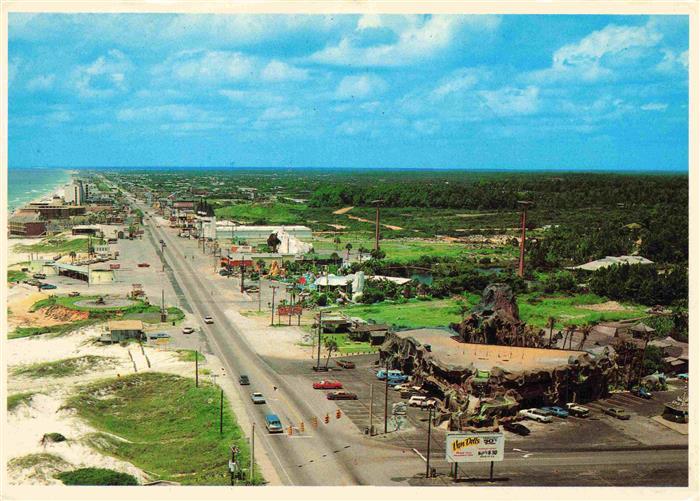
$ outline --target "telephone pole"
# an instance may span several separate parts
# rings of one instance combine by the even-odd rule
[[[245,263],[245,259],[243,255],[242,257],[240,267],[240,291],[242,295],[244,292],[244,283]]]
[[[370,392],[369,413],[369,437],[373,436],[373,387],[373,383],[370,383]]]
[[[386,360],[385,375],[385,388],[384,411],[384,434],[388,434],[388,392],[389,384],[388,386],[389,378],[388,376],[389,368],[388,356]]]
[[[321,342],[321,336],[323,328],[322,327],[322,316],[323,310],[319,309],[318,332],[317,358],[316,371],[320,370],[320,362]]]
[[[430,471],[430,459],[431,449],[430,451],[431,445],[431,432],[433,416],[433,410],[432,405],[429,409],[428,435],[427,440],[426,464],[426,478],[431,478]]]
[[[275,296],[276,290],[279,286],[273,286],[271,285],[270,287],[272,290],[271,314],[271,326],[274,326],[274,316],[275,300]]]

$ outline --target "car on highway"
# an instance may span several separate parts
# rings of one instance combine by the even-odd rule
[[[78,297],[80,296],[80,292],[74,291],[73,291],[68,294],[69,297]]]
[[[137,266],[141,268],[145,268],[150,267],[150,264],[145,262],[141,263],[138,263]]]
[[[621,408],[610,407],[603,410],[604,413],[608,415],[616,418],[622,420],[629,420],[631,416],[625,410]]]
[[[329,400],[357,400],[358,396],[354,393],[345,391],[333,391],[335,392],[328,393],[325,397]]]
[[[519,411],[518,414],[520,416],[532,420],[544,423],[552,423],[552,417],[545,412],[540,409],[534,408],[529,409],[524,409]]]
[[[265,398],[263,394],[259,392],[253,392],[255,393],[251,393],[251,399],[254,404],[264,404],[265,402]]]
[[[57,289],[57,286],[52,284],[44,283],[43,282],[40,286],[41,289],[46,290],[50,290]]]
[[[46,274],[42,273],[36,273],[32,275],[33,278],[38,279],[45,279],[47,278]]]
[[[204,319],[204,323],[207,324],[213,324],[214,322],[213,318],[210,316],[205,316]]]
[[[399,370],[389,370],[388,372],[389,378],[397,378],[395,377],[403,376],[403,372]],[[383,380],[387,378],[387,371],[384,369],[380,369],[376,374],[377,379]]]
[[[652,398],[652,394],[647,390],[643,387],[636,387],[631,390],[631,394],[640,398],[646,399],[650,399]]]
[[[561,418],[568,418],[569,412],[561,407],[555,406],[547,406],[540,409],[550,415]]]
[[[590,416],[590,410],[583,406],[573,403],[567,403],[567,409],[570,415],[577,417],[584,418]]]
[[[357,366],[354,362],[346,360],[336,360],[336,364],[341,367],[345,369],[353,369]]]
[[[188,326],[182,328],[182,333],[185,334],[191,334],[194,332],[194,328]]]
[[[433,407],[437,404],[435,400],[422,395],[414,395],[409,398],[408,406],[412,407],[427,408]]]
[[[274,414],[267,414],[265,417],[265,424],[268,432],[273,433],[278,433],[283,431],[283,427],[280,420],[278,416]]]
[[[151,339],[167,339],[171,337],[170,334],[169,334],[161,332],[159,333],[152,333],[148,334],[148,338]]]
[[[343,387],[342,382],[335,380],[322,380],[313,383],[313,389],[342,389]]]
[[[521,436],[526,436],[530,434],[530,429],[525,426],[519,423],[512,422],[508,422],[503,424],[503,428],[507,431],[511,432]]]
[[[242,385],[250,385],[250,381],[248,376],[243,374],[239,377],[239,384]]]

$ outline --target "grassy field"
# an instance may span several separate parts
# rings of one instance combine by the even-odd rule
[[[13,247],[16,252],[22,252],[69,253],[73,251],[77,253],[85,253],[88,249],[88,238],[67,239],[55,238],[48,238],[36,243],[27,245],[17,244]],[[94,244],[100,244],[100,239],[93,239]]]
[[[99,367],[108,367],[114,365],[115,359],[108,357],[104,357],[92,355],[63,359],[55,361],[32,364],[18,367],[12,370],[12,374],[16,376],[23,376],[32,378],[51,377],[57,378],[80,375]]]
[[[24,392],[10,395],[7,398],[7,410],[11,411],[23,404],[29,405],[36,392]]]
[[[359,342],[349,339],[348,333],[339,333],[337,334],[322,334],[322,341],[321,352],[322,362],[325,364],[324,356],[327,357],[328,351],[323,342],[327,339],[334,339],[338,346],[337,352],[342,354],[353,353],[373,353],[379,350],[377,346],[372,346],[367,342]],[[314,342],[318,338],[313,338]],[[312,346],[308,344],[304,346]]]
[[[179,360],[187,362],[195,362],[195,354],[199,362],[203,362],[206,361],[205,356],[201,353],[192,350],[181,349],[177,351]]]
[[[45,334],[51,334],[57,336],[63,335],[78,329],[100,322],[100,319],[89,319],[43,327],[42,326],[34,327],[16,327],[14,331],[8,333],[8,339],[14,339]]]
[[[19,270],[7,270],[7,279],[8,283],[15,283],[23,281],[29,278],[28,274]]]
[[[595,311],[582,308],[582,306],[599,304],[605,302],[605,298],[591,294],[568,296],[541,296],[533,294],[518,295],[517,301],[521,319],[532,326],[545,327],[550,316],[556,319],[555,327],[560,328],[570,324],[580,325],[589,322],[612,321],[645,316],[645,307],[638,305],[624,305],[625,309],[617,311]],[[400,328],[435,327],[447,326],[451,323],[461,321],[460,309],[454,298],[428,301],[411,300],[405,303],[380,303],[369,305],[355,305],[340,309],[345,315],[358,317],[378,323],[385,323]],[[481,299],[475,293],[467,296],[465,302],[472,307]]]
[[[115,379],[103,380],[81,388],[78,393],[69,399],[68,406],[77,410],[79,416],[85,419],[94,427],[103,432],[92,438],[91,444],[104,452],[127,461],[150,473],[156,478],[176,481],[186,485],[229,485],[229,476],[227,466],[230,455],[229,447],[234,443],[240,448],[239,461],[247,469],[250,455],[247,442],[226,401],[224,402],[223,437],[219,433],[219,387],[200,382],[200,387],[195,389],[194,380],[174,375],[150,372]],[[255,483],[259,484],[264,482],[256,467]],[[120,440],[106,433],[117,435],[126,440]]]
[[[39,301],[31,306],[31,311],[35,311],[41,308],[55,305],[59,305],[72,310],[90,312],[92,316],[103,319],[107,319],[112,317],[114,313],[120,312],[123,319],[134,319],[141,320],[147,323],[160,323],[160,307],[156,305],[148,305],[142,300],[136,299],[133,305],[125,307],[110,307],[102,308],[78,305],[76,303],[87,300],[95,299],[99,296],[82,296],[74,297],[53,295],[50,297]],[[167,322],[180,321],[184,318],[184,312],[176,307],[167,307]]]
[[[306,206],[301,204],[292,204],[278,202],[266,204],[240,204],[232,205],[215,209],[215,215],[219,218],[230,218],[243,223],[252,224],[299,224],[303,217]]]
[[[35,453],[11,459],[8,463],[8,467],[15,469],[28,469],[36,466],[40,466],[51,468],[56,470],[67,467],[70,464],[59,456],[48,453]]]

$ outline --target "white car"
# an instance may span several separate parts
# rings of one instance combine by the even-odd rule
[[[210,316],[205,316],[204,319],[204,323],[209,324],[213,324],[214,322],[213,318]]]
[[[182,332],[184,334],[191,334],[194,332],[194,328],[190,327],[183,327]]]
[[[401,391],[410,389],[410,385],[405,383],[401,384],[398,384],[394,386],[393,385],[393,390],[396,391]]]
[[[253,392],[255,393],[251,393],[251,399],[254,404],[264,404],[265,402],[265,398],[263,394],[258,392]]]
[[[414,395],[409,398],[408,405],[412,407],[416,407],[425,408],[434,407],[437,402],[433,399],[429,398],[425,396]]]
[[[552,422],[552,417],[548,415],[545,411],[535,408],[525,409],[519,411],[518,415],[528,419],[544,423],[548,423]]]

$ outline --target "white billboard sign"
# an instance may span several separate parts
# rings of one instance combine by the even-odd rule
[[[462,432],[453,432],[447,434],[446,445],[446,458],[448,462],[480,462],[503,461],[504,457],[504,445],[505,439],[503,433],[484,433]]]

